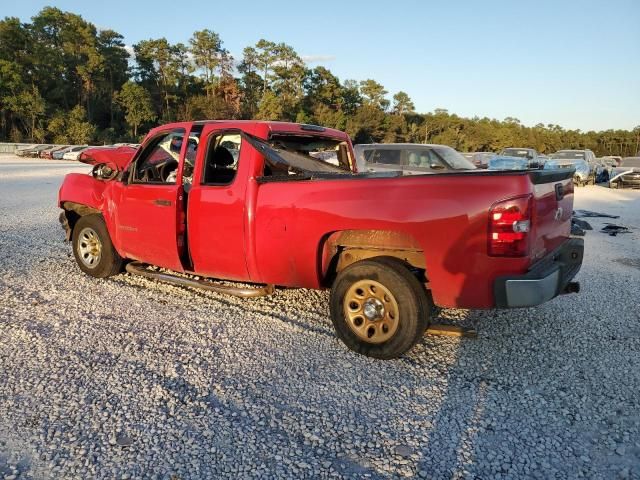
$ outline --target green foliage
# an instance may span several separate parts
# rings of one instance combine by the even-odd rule
[[[129,56],[122,36],[115,31],[98,29],[78,15],[52,7],[45,7],[26,24],[11,16],[0,20],[0,139],[85,143],[95,139],[105,142],[137,138],[140,131],[163,121],[234,118],[296,121],[319,124],[347,131],[356,142],[426,142],[447,144],[462,151],[496,151],[509,146],[533,147],[547,153],[562,148],[590,148],[598,154],[632,155],[640,150],[640,126],[632,131],[616,130],[585,132],[564,129],[554,124],[525,127],[517,118],[507,117],[502,121],[486,118],[463,118],[442,109],[418,115],[409,94],[399,91],[390,98],[384,86],[372,79],[341,81],[326,67],[308,68],[292,46],[263,39],[244,49],[235,74],[234,61],[218,33],[207,29],[194,32],[187,44],[172,44],[166,38],[144,39],[133,46],[134,57]]]
[[[133,82],[129,81],[123,85],[122,90],[115,95],[117,103],[122,106],[125,112],[125,120],[131,126],[133,139],[137,137],[137,128],[144,122],[155,120],[156,116],[153,107],[150,94],[144,87]]]
[[[279,98],[271,91],[267,91],[263,96],[258,106],[258,111],[256,115],[256,119],[271,121],[281,119],[283,114],[283,107]]]
[[[360,82],[360,92],[363,98],[365,104],[384,110],[388,108],[389,104],[389,100],[386,99],[387,92],[382,85],[371,79],[368,79]]]
[[[47,126],[47,132],[54,143],[63,144],[87,144],[93,140],[96,134],[96,130],[94,125],[87,121],[86,112],[82,106],[78,105],[66,114],[57,114],[50,120]]]
[[[400,91],[393,96],[393,112],[397,115],[402,115],[415,112],[415,107],[413,103],[407,93]]]

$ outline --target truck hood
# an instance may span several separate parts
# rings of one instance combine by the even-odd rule
[[[81,162],[91,165],[95,165],[110,162],[117,166],[119,170],[123,170],[128,164],[137,150],[137,148],[130,146],[121,146],[117,147],[100,147],[88,148],[81,153],[78,159]]]

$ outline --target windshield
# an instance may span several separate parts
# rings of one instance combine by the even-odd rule
[[[585,159],[585,152],[583,151],[560,151],[551,155],[551,158],[560,159]]]
[[[526,158],[514,157],[497,157],[490,160],[488,165],[488,169],[493,170],[525,170],[529,168],[529,163]]]
[[[516,157],[527,158],[527,157],[532,155],[531,151],[526,149],[510,148],[505,148],[501,153],[501,155]]]
[[[622,162],[621,166],[623,167],[640,168],[640,157],[627,157],[622,160]]]
[[[425,170],[425,171],[442,169],[455,170],[461,170],[476,169],[475,165],[461,154],[452,148],[445,146],[396,145],[382,145],[365,149],[363,153],[363,158],[367,164],[379,164],[387,166],[396,167],[399,172],[404,169],[409,170]]]
[[[349,167],[349,151],[347,143],[341,140],[319,137],[288,135],[275,135],[271,137],[270,142],[265,141],[247,133],[243,133],[248,142],[265,156],[265,176],[276,176],[301,175],[313,173],[330,173],[347,175],[351,174]]]
[[[476,169],[475,165],[457,151],[450,147],[442,146],[438,147],[433,147],[433,151],[449,165],[452,169],[457,170]]]
[[[547,169],[575,168],[577,170],[588,170],[589,168],[586,161],[578,159],[567,160],[551,159],[545,163],[544,168]]]

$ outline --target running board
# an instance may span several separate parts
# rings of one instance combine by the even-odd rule
[[[146,269],[147,265],[140,262],[134,261],[126,265],[126,272],[147,278],[185,287],[197,288],[235,296],[245,298],[261,297],[269,295],[274,292],[274,285],[266,285],[254,288],[250,287],[237,287],[221,285],[217,285],[209,281],[191,279],[168,273],[150,271]]]

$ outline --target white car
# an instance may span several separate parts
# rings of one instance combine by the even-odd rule
[[[394,143],[392,144],[360,144],[354,145],[357,169],[359,173],[376,172],[396,173],[403,175],[432,173],[443,170],[476,170],[475,165],[451,147],[444,145],[426,144]]]
[[[79,155],[86,149],[89,147],[84,147],[84,148],[77,150],[73,150],[68,152],[64,154],[62,158],[65,160],[78,160]]]

